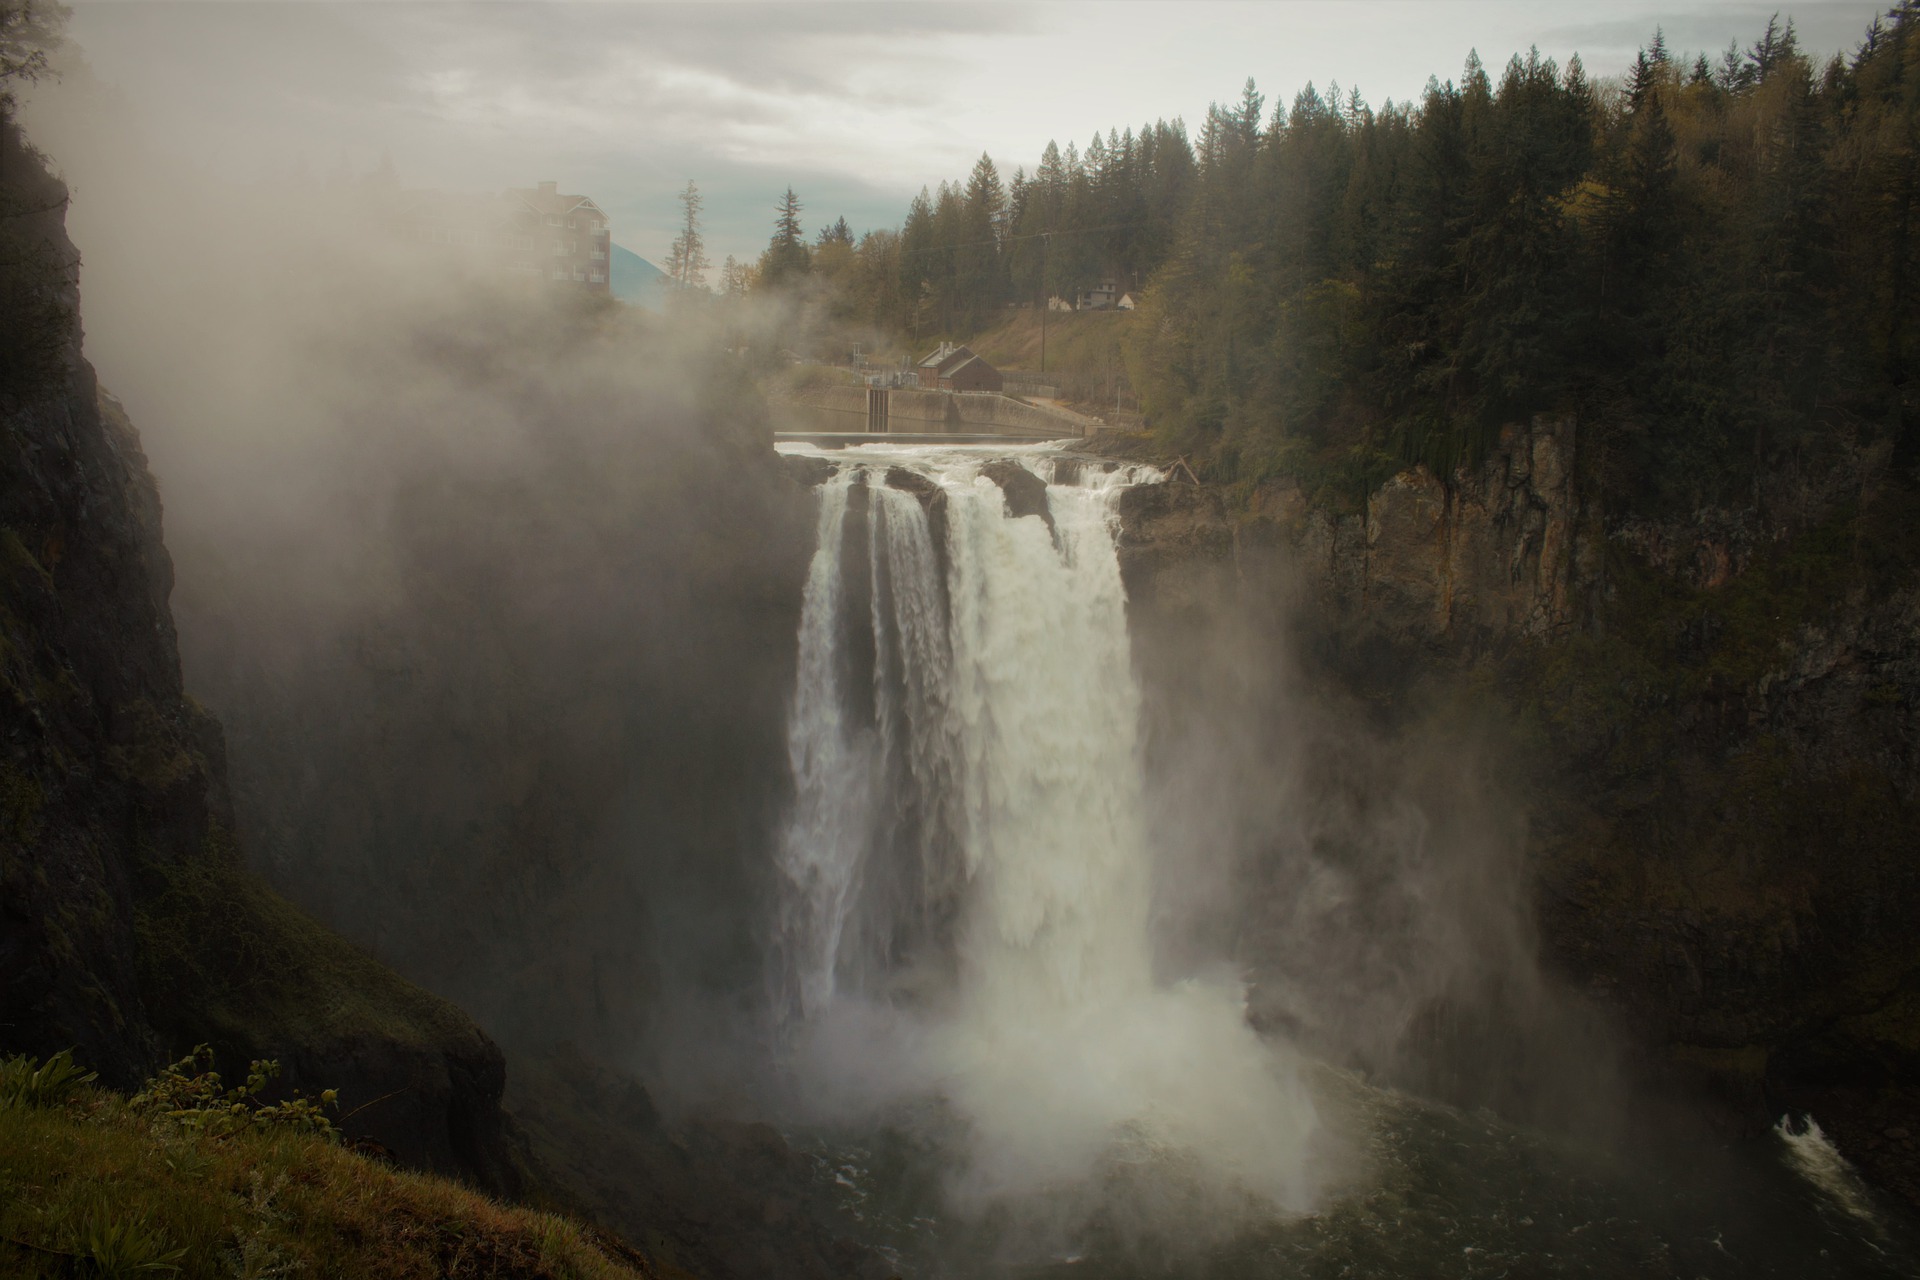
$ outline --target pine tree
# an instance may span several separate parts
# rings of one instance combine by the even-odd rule
[[[1777,12],[1769,21],[1760,39],[1752,46],[1747,55],[1754,81],[1763,83],[1773,74],[1797,55],[1797,36],[1791,19],[1782,28]]]
[[[931,305],[929,301],[936,261],[938,231],[933,202],[929,192],[924,186],[911,203],[900,236],[899,273],[898,294],[902,309],[900,320],[916,343],[931,320]]]
[[[1265,97],[1257,91],[1254,78],[1248,77],[1244,86],[1240,106],[1233,118],[1235,129],[1243,145],[1251,146],[1260,133],[1262,122],[1262,113]]]
[[[1656,90],[1661,62],[1650,55],[1645,48],[1638,53],[1634,64],[1628,74],[1626,86],[1627,107],[1630,114],[1637,114],[1643,107],[1647,99]]]
[[[776,207],[775,231],[761,261],[760,278],[766,285],[776,287],[807,273],[810,263],[808,248],[804,239],[799,216],[803,207],[793,189],[788,187]]]
[[[802,243],[803,237],[799,216],[803,207],[793,189],[788,187],[776,208],[776,226],[775,241],[782,244],[791,245]]]
[[[832,245],[839,245],[851,249],[854,243],[854,237],[843,215],[833,223],[822,228],[817,238],[817,245],[822,248]]]
[[[1737,40],[1731,42],[1721,56],[1721,62],[1716,74],[1716,82],[1723,92],[1737,93],[1751,87],[1756,79],[1754,69],[1740,50]]]
[[[966,183],[958,233],[960,238],[954,260],[953,301],[957,309],[953,321],[958,330],[970,331],[981,326],[989,313],[1004,302],[1006,273],[1001,247],[1006,241],[1006,194],[991,158],[984,152],[976,163]]]

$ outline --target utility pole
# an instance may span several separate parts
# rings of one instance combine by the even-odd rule
[[[1051,235],[1050,231],[1042,234],[1043,249],[1042,270],[1042,315],[1040,357],[1040,373],[1044,374],[1046,370],[1046,334],[1048,314],[1051,308],[1051,298],[1047,278],[1047,262]]]

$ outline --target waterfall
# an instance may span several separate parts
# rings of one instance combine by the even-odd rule
[[[837,637],[845,582],[841,552],[855,472],[843,472],[822,486],[816,548],[805,587],[795,696],[789,719],[789,759],[795,786],[795,810],[781,847],[781,869],[791,890],[783,904],[782,941],[792,949],[786,960],[794,999],[800,1012],[824,1010],[833,996],[838,955],[859,872],[868,852],[876,783],[877,742],[870,727],[854,723],[848,704],[848,678]]]
[[[1156,982],[1149,928],[1153,876],[1137,689],[1115,538],[1117,493],[1152,473],[1059,466],[1039,450],[1009,458],[963,451],[862,448],[821,485],[818,539],[806,587],[789,742],[796,796],[782,846],[778,1005],[789,1022],[830,1039],[848,1017],[900,1028],[892,1061],[869,1045],[828,1059],[871,1091],[885,1072],[892,1087],[934,1095],[961,1115],[968,1137],[954,1189],[977,1200],[1027,1195],[1093,1174],[1122,1147],[1200,1160],[1218,1181],[1295,1208],[1307,1195],[1302,1170],[1314,1116],[1287,1059],[1246,1028],[1238,989],[1229,984]]]

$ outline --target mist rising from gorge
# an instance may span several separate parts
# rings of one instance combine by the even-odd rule
[[[172,168],[142,146],[112,97],[79,78],[44,97],[37,135],[73,182],[91,356],[142,432],[165,498],[187,684],[225,724],[243,846],[251,862],[306,909],[519,1043],[577,1042],[641,1071],[667,1095],[741,1098],[771,1069],[761,1034],[773,853],[790,807],[786,733],[804,571],[815,546],[812,499],[778,475],[745,373],[710,326],[560,305],[507,288],[389,237],[371,216],[377,186],[235,188]],[[1536,970],[1523,897],[1517,800],[1486,781],[1498,748],[1476,754],[1471,724],[1375,727],[1287,664],[1288,625],[1306,605],[1223,579],[1196,585],[1191,616],[1133,612],[1146,727],[1156,981],[1206,983],[1230,1022],[1243,986],[1255,1021],[1281,1043],[1409,1085],[1490,1080],[1483,1097],[1553,1121],[1578,1108],[1540,1085],[1593,1095],[1589,1077],[1552,1076],[1576,1051],[1518,1060],[1512,1045],[1559,1015]],[[1140,1038],[1124,1027],[1049,1062],[1060,1098],[1076,1092],[1072,1070]],[[987,1169],[1016,1167],[1022,1112],[994,1097],[975,1110],[1004,1129]],[[1462,1048],[1434,1020],[1483,1018],[1508,1032]],[[1229,1106],[1195,1128],[1226,1147],[1249,1131]],[[1291,1151],[1274,1185],[1300,1175]]]
[[[786,784],[779,745],[806,515],[773,473],[762,417],[715,329],[523,290],[390,233],[377,184],[234,187],[172,165],[114,95],[79,70],[35,98],[32,127],[73,188],[72,233],[83,254],[88,354],[138,424],[163,491],[186,684],[225,724],[242,845],[250,861],[305,908],[510,1037],[576,1041],[631,1055],[680,992],[739,989],[754,963],[758,855]]]
[[[809,502],[772,476],[742,374],[703,326],[556,309],[393,240],[376,223],[376,185],[234,188],[171,168],[140,144],[112,95],[79,76],[45,96],[40,134],[75,186],[74,233],[86,256],[89,350],[142,429],[166,498],[188,684],[226,724],[245,846],[252,861],[307,908],[511,1035],[584,1040],[634,1054],[670,1007],[730,1044],[756,1017],[769,860],[789,785],[782,745],[804,563],[812,550]],[[1401,745],[1370,739],[1326,694],[1272,673],[1283,640],[1234,622],[1234,585],[1204,588],[1210,620],[1174,642],[1149,628],[1143,661],[1155,753],[1156,923],[1167,968],[1260,967],[1254,1010],[1274,1030],[1331,1057],[1419,1077],[1418,1022],[1450,994],[1532,981],[1512,800],[1488,792],[1454,737]]]

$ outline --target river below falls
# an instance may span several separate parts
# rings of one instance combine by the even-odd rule
[[[1211,1198],[1189,1196],[1178,1161],[1120,1149],[1092,1187],[1060,1188],[1057,1212],[1044,1193],[1027,1206],[956,1214],[946,1188],[952,1164],[941,1135],[948,1118],[925,1110],[861,1132],[823,1130],[795,1136],[817,1160],[816,1176],[848,1235],[883,1252],[905,1277],[1016,1277],[1055,1280],[1119,1280],[1152,1276],[1218,1280],[1357,1277],[1630,1277],[1726,1280],[1754,1277],[1854,1280],[1920,1276],[1920,1242],[1909,1214],[1867,1186],[1815,1128],[1728,1143],[1676,1138],[1656,1152],[1597,1153],[1571,1140],[1366,1085],[1345,1073],[1322,1067],[1309,1072],[1323,1118],[1353,1141],[1317,1204],[1306,1213],[1241,1213],[1224,1225]],[[1089,1195],[1110,1198],[1110,1208],[1088,1212]]]

